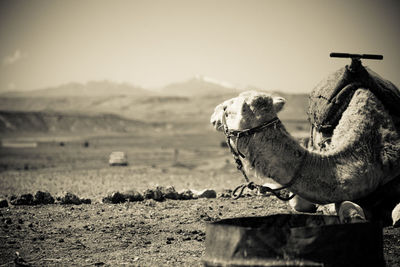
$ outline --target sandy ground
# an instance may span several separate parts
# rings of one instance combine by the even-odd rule
[[[33,266],[55,265],[104,266],[124,265],[147,266],[201,266],[205,245],[206,234],[205,229],[207,223],[224,218],[247,216],[261,216],[279,213],[287,213],[291,211],[286,203],[271,197],[248,197],[237,200],[220,198],[216,199],[202,199],[182,201],[172,200],[167,200],[163,202],[156,202],[152,200],[120,204],[59,205],[23,206],[0,209],[0,258],[1,266],[14,266],[15,253],[19,252],[20,257]],[[386,227],[384,231],[384,252],[387,266],[400,266],[400,228]]]

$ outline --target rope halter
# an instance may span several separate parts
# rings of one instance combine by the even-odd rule
[[[292,194],[288,196],[284,196],[280,194],[280,191],[289,187],[293,184],[298,172],[296,170],[296,175],[290,182],[286,184],[281,187],[273,189],[269,187],[261,185],[256,184],[250,181],[243,167],[243,162],[242,164],[241,158],[246,158],[244,154],[240,151],[238,145],[240,137],[247,137],[273,126],[276,130],[276,125],[282,122],[276,117],[258,126],[252,128],[248,128],[243,130],[230,130],[227,125],[226,120],[227,114],[225,110],[222,117],[222,122],[227,144],[233,156],[238,169],[243,175],[245,179],[246,183],[236,187],[232,194],[233,198],[237,199],[241,197],[245,188],[249,188],[251,190],[258,189],[259,192],[264,193],[271,193],[276,196],[279,200],[287,201],[291,199],[296,195],[292,193]],[[236,138],[235,143],[235,148],[231,145],[231,140],[234,136]]]

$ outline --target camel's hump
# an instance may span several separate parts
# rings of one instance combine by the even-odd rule
[[[343,112],[347,107],[355,91],[360,88],[369,89],[383,104],[393,117],[400,118],[400,90],[394,84],[389,81],[384,79],[371,70],[362,66],[355,71],[350,70],[348,66],[338,70],[330,75],[316,86],[310,94],[309,99],[308,117],[313,126],[319,131],[331,133],[338,123],[341,117]]]

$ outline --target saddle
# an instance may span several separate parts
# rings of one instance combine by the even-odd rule
[[[355,55],[356,57],[352,57],[352,63],[336,71],[321,82],[314,88],[309,97],[308,119],[315,130],[329,136],[331,136],[341,117],[351,100],[356,90],[360,88],[368,89],[381,101],[392,117],[396,127],[400,132],[400,90],[391,82],[382,78],[376,73],[362,65],[360,59],[363,55]]]

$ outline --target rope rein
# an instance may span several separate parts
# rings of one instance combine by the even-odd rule
[[[298,168],[295,172],[293,178],[286,184],[278,188],[273,189],[267,186],[260,185],[253,182],[249,179],[243,167],[243,162],[242,164],[241,158],[245,158],[244,154],[240,152],[238,144],[240,138],[250,136],[267,128],[272,126],[276,129],[277,124],[282,122],[276,117],[269,121],[258,126],[252,128],[241,130],[229,130],[226,123],[226,113],[224,112],[222,119],[224,129],[224,133],[226,137],[226,142],[232,154],[236,164],[237,169],[241,172],[246,182],[247,183],[242,184],[235,188],[232,194],[233,199],[239,199],[243,194],[245,188],[252,190],[257,189],[259,193],[264,194],[271,193],[279,199],[283,201],[288,201],[294,197],[295,193],[283,195],[281,191],[293,185],[297,177],[304,162],[305,156],[304,154],[300,164]],[[231,140],[232,136],[236,138],[235,143],[236,150],[232,147]]]

